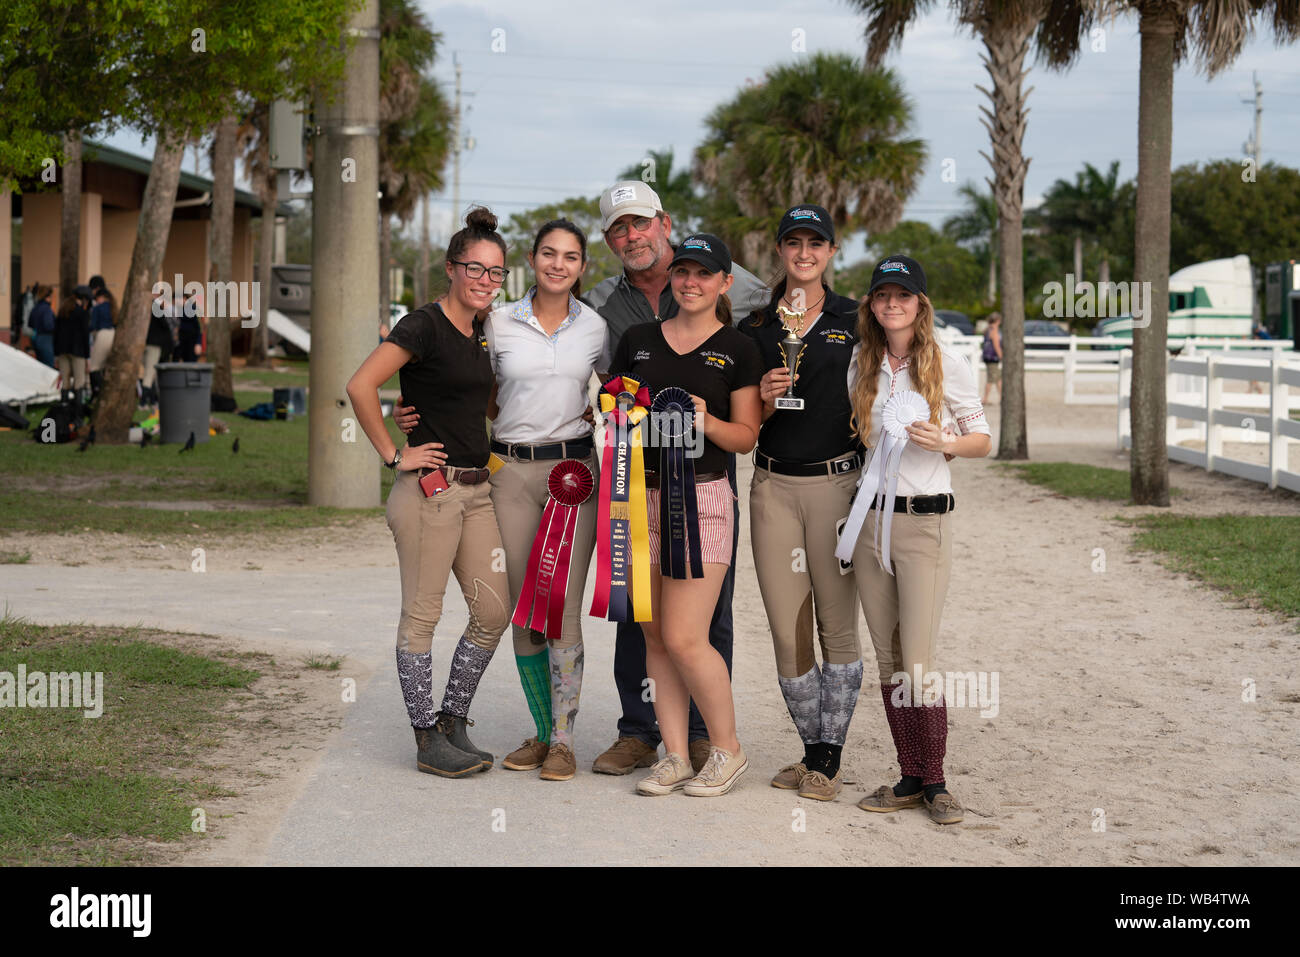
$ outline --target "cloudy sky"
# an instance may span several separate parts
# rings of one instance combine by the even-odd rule
[[[701,140],[705,115],[771,66],[793,60],[792,39],[800,30],[808,52],[839,51],[860,55],[863,22],[844,1],[664,0],[653,4],[623,0],[571,0],[468,3],[421,0],[423,9],[443,38],[435,74],[451,97],[455,77],[453,58],[461,63],[466,132],[475,144],[463,157],[460,206],[482,201],[503,215],[575,195],[595,195],[648,150],[671,147],[684,163]],[[1073,177],[1086,161],[1102,168],[1118,158],[1123,179],[1136,175],[1138,44],[1135,19],[1121,19],[1106,32],[1104,52],[1085,51],[1072,71],[1060,75],[1034,65],[1026,82],[1033,87],[1024,149],[1031,160],[1026,188],[1026,205],[1033,205],[1053,180]],[[974,86],[985,81],[978,42],[960,33],[941,3],[909,32],[900,50],[888,57],[915,105],[915,133],[927,143],[930,159],[905,216],[937,224],[957,210],[956,185],[988,176],[987,137],[977,112],[986,99]],[[1240,156],[1254,123],[1252,71],[1264,85],[1263,159],[1300,168],[1300,46],[1278,49],[1268,34],[1254,37],[1232,69],[1209,81],[1186,65],[1175,78],[1173,164]],[[448,190],[435,199],[431,226],[435,237],[446,238],[452,211],[451,170],[447,171]],[[119,133],[114,144],[144,153],[138,136]],[[958,183],[943,181],[943,160],[953,159]]]

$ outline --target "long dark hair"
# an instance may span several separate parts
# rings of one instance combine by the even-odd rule
[[[558,230],[567,232],[576,237],[580,245],[582,264],[586,264],[588,260],[587,245],[587,237],[580,227],[568,219],[561,218],[546,222],[538,229],[532,249],[532,255],[535,257],[542,240],[550,233]],[[580,274],[571,288],[571,294],[578,297],[581,293],[581,286],[582,278]]]

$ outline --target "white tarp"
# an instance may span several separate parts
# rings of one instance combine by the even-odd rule
[[[57,401],[59,397],[58,384],[59,376],[58,372],[26,354],[4,343],[0,343],[0,402],[26,402],[33,403]]]
[[[309,353],[311,346],[311,335],[281,312],[275,309],[268,309],[268,326],[270,330],[285,339],[304,352]]]

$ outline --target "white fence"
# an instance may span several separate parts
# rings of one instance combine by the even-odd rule
[[[1169,358],[1167,370],[1167,451],[1169,459],[1300,493],[1300,474],[1289,469],[1290,441],[1300,441],[1300,422],[1291,418],[1291,411],[1300,410],[1300,356],[1276,351],[1268,358],[1235,356],[1224,350]],[[1118,364],[1117,443],[1120,449],[1131,448],[1130,402],[1132,371],[1132,351],[1122,350]],[[1224,442],[1268,443],[1267,465],[1225,456]],[[1261,393],[1224,391],[1225,381],[1262,382],[1268,390]],[[1201,449],[1182,446],[1187,440],[1203,443]],[[1191,420],[1192,426],[1179,427],[1178,419]]]

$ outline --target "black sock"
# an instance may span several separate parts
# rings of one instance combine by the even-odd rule
[[[924,789],[925,800],[932,802],[937,794],[944,793],[949,793],[946,788],[944,782],[940,782],[936,784],[926,785]]]
[[[824,775],[829,779],[833,779],[839,771],[842,751],[843,747],[839,745],[835,745],[823,742],[820,746],[825,750],[824,766],[821,770]]]
[[[820,772],[825,773],[825,768],[828,758],[828,745],[821,742],[806,745],[806,758],[805,765],[809,772]]]
[[[815,744],[809,744],[805,743],[805,750],[800,762],[807,768],[811,769],[815,761]]]
[[[921,789],[922,782],[922,778],[918,776],[907,775],[903,775],[898,784],[894,786],[893,790],[896,797],[900,797],[914,794]]]

